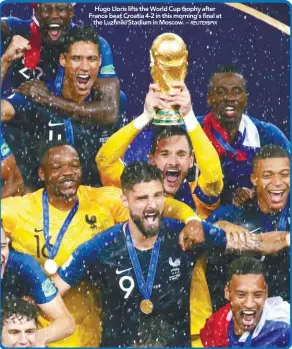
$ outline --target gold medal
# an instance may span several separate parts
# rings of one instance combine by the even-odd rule
[[[142,300],[140,304],[140,308],[143,313],[148,315],[148,314],[152,313],[154,306],[152,302],[148,299],[143,299],[145,300]]]
[[[44,267],[48,274],[51,275],[55,274],[57,271],[58,267],[57,263],[54,260],[48,259],[45,262]]]

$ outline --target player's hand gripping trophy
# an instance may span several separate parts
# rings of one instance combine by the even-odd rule
[[[183,83],[185,79],[187,71],[187,62],[188,52],[185,44],[181,37],[172,33],[165,33],[158,36],[154,41],[151,48],[150,53],[151,65],[150,63],[151,75],[155,84],[159,85],[161,92],[167,94],[173,90],[172,86],[178,83]],[[157,111],[153,123],[157,125],[179,125],[184,123],[179,111],[174,107]]]

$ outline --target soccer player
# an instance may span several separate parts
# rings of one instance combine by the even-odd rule
[[[59,56],[61,52],[61,42],[64,36],[69,30],[77,26],[71,20],[74,14],[74,6],[70,3],[39,3],[33,5],[33,15],[32,19],[26,20],[14,17],[1,18],[2,39],[4,37],[8,43],[14,35],[20,35],[30,43],[30,50],[26,51],[24,59],[15,61],[12,68],[6,77],[2,89],[3,96],[8,96],[12,93],[12,89],[18,88],[20,84],[28,80],[34,79],[38,79],[47,83],[54,83],[59,69]],[[95,84],[98,91],[102,90],[103,94],[103,98],[109,102],[113,99],[116,102],[106,108],[98,100],[85,103],[80,103],[75,101],[71,101],[52,95],[48,95],[44,85],[37,82],[33,82],[27,86],[28,93],[34,101],[37,101],[39,96],[42,95],[42,103],[50,104],[55,107],[66,115],[84,117],[98,118],[102,111],[104,118],[107,111],[113,117],[118,117],[119,83],[115,73],[111,48],[105,39],[100,37],[101,42],[100,51],[102,57],[101,68],[98,76],[105,79],[101,82]],[[124,94],[122,99],[126,100]]]
[[[66,139],[77,147],[80,153],[82,166],[84,173],[84,183],[89,185],[98,186],[100,182],[94,159],[97,151],[111,131],[111,126],[115,121],[115,115],[112,110],[108,115],[105,111],[100,111],[98,119],[93,120],[89,113],[86,118],[72,117],[67,117],[51,109],[51,104],[47,107],[41,107],[37,104],[30,101],[25,97],[17,93],[2,101],[2,121],[11,121],[7,126],[6,139],[14,154],[18,164],[22,164],[21,168],[26,187],[37,188],[37,164],[36,160],[37,144],[40,140]],[[115,101],[111,97],[110,101],[96,94],[93,88],[101,63],[99,36],[89,28],[74,27],[64,38],[63,52],[60,56],[60,63],[65,71],[58,75],[54,84],[48,84],[47,88],[54,94],[76,102],[99,99],[100,107],[104,108],[108,105],[114,105]],[[25,48],[22,37],[15,37],[3,56],[1,60],[15,57],[15,52]]]
[[[256,194],[253,200],[239,208],[231,205],[221,207],[212,214],[207,221],[214,223],[220,221],[227,221],[243,227],[251,232],[257,233],[274,232],[275,236],[274,244],[277,244],[277,234],[279,239],[286,237],[281,234],[286,231],[289,235],[290,227],[290,204],[289,200],[290,186],[290,158],[288,152],[276,145],[266,145],[257,152],[253,159],[253,168],[251,176],[251,180],[255,188]],[[268,272],[267,281],[269,288],[269,292],[272,296],[279,295],[285,300],[290,300],[290,255],[288,248],[276,254],[262,257],[265,266]],[[225,281],[226,267],[230,262],[232,257],[220,256],[220,260],[210,260],[208,275],[208,282],[211,288],[215,290],[213,302],[217,305],[222,305],[222,297],[219,296],[219,289],[222,289]],[[221,272],[223,275],[219,278],[213,278]]]
[[[125,168],[121,177],[123,194],[122,201],[129,210],[130,216],[128,223],[116,225],[83,244],[76,250],[53,278],[55,283],[62,294],[78,284],[84,279],[89,278],[97,284],[101,285],[103,293],[103,327],[102,346],[117,347],[126,347],[139,342],[145,335],[144,331],[148,330],[151,319],[156,316],[168,325],[167,342],[169,346],[180,347],[190,345],[189,306],[190,283],[194,260],[203,252],[197,249],[186,252],[182,251],[177,242],[177,235],[181,228],[181,223],[161,218],[164,206],[163,178],[159,169],[144,162],[131,163]],[[202,221],[203,234],[198,242],[214,248],[233,248],[238,250],[238,246],[227,236],[223,230]],[[258,248],[248,236],[249,249]],[[239,247],[244,251],[248,246],[243,245]]]
[[[150,163],[156,166],[163,172],[164,178],[163,184],[166,195],[185,202],[196,210],[201,218],[206,218],[210,212],[219,206],[219,196],[221,192],[223,183],[220,161],[215,149],[202,130],[193,113],[190,94],[186,86],[181,84],[173,86],[180,90],[169,96],[161,96],[157,85],[151,84],[145,100],[144,113],[114,134],[100,149],[96,157],[96,162],[104,185],[114,185],[120,187],[120,178],[124,165],[121,159],[130,145],[139,134],[154,118],[156,109],[162,109],[178,104],[180,113],[184,120],[187,133],[181,128],[172,126],[164,128],[159,127],[157,133],[152,142],[152,148],[148,158]],[[194,155],[201,173],[198,180],[190,182],[186,180],[189,170],[194,166]]]
[[[37,325],[37,310],[35,306],[32,302],[28,302],[22,299],[17,298],[13,298],[2,302],[1,314],[2,322],[2,338],[1,342],[3,346],[8,348],[19,347],[35,347],[37,338],[36,339]]]
[[[120,187],[120,176],[124,167],[122,160],[127,149],[154,118],[156,109],[168,108],[173,105],[178,105],[180,113],[183,116],[187,132],[180,127],[170,126],[163,128],[159,126],[156,134],[152,141],[152,148],[148,157],[148,162],[155,165],[163,172],[164,178],[163,184],[166,195],[186,203],[195,210],[201,218],[205,218],[220,205],[219,197],[223,182],[220,161],[215,149],[204,133],[193,114],[190,95],[185,85],[176,86],[178,91],[169,96],[160,96],[157,85],[151,84],[145,100],[144,113],[138,117],[132,122],[112,135],[99,151],[96,157],[96,162],[104,185],[114,185]],[[197,296],[193,282],[192,286],[191,303],[192,334],[199,338],[199,331],[205,320],[211,313],[211,304],[204,272],[205,264],[204,260],[198,260],[194,272],[194,280],[206,291],[200,293],[200,298]],[[188,172],[194,165],[194,154],[199,168],[201,172],[198,180],[187,181]],[[194,341],[192,346],[202,345]],[[203,319],[201,324],[198,319]]]
[[[39,265],[31,256],[14,251],[9,252],[8,241],[3,228],[1,226],[1,287],[2,303],[14,296],[19,298],[28,297],[32,298],[43,312],[52,322],[49,326],[47,322],[46,327],[37,331],[37,346],[44,346],[51,342],[65,338],[73,333],[75,327],[75,323],[64,304],[60,295],[50,279],[48,279]],[[2,316],[2,321],[4,320]]]
[[[13,248],[17,250],[34,256],[41,265],[49,272],[54,272],[56,265],[61,266],[78,246],[100,232],[114,225],[114,222],[121,222],[128,219],[128,211],[120,202],[121,190],[113,187],[92,188],[80,185],[81,179],[81,168],[77,151],[66,141],[57,141],[50,144],[44,144],[39,151],[41,155],[39,174],[45,185],[45,190],[42,189],[23,197],[2,199],[2,219],[5,230],[10,234]],[[64,300],[75,319],[77,325],[74,335],[54,345],[59,346],[98,346],[100,341],[99,322],[100,324],[99,311],[95,303],[95,294],[88,284],[82,284],[66,296]],[[178,207],[171,204],[174,200],[167,200],[171,203],[168,205],[170,214],[184,221],[194,216],[193,211],[181,202]],[[194,220],[187,225],[201,223]]]
[[[139,343],[144,336],[144,331],[150,326],[146,325],[153,317],[157,317],[171,327],[167,335],[170,346],[190,346],[189,321],[189,299],[191,272],[193,268],[194,254],[183,252],[177,244],[177,237],[181,227],[180,223],[161,220],[164,205],[163,178],[160,170],[146,163],[133,163],[125,168],[121,177],[123,192],[122,200],[125,207],[129,208],[130,218],[128,223],[117,225],[83,245],[75,251],[59,272],[63,281],[57,277],[57,287],[61,290],[68,290],[71,286],[76,285],[87,275],[97,282],[102,282],[103,296],[103,327],[102,346],[131,346],[134,342]],[[145,277],[146,281],[141,281]]]
[[[208,105],[211,109],[211,113],[204,117],[199,119],[205,132],[217,151],[220,157],[224,176],[224,188],[221,198],[222,204],[232,203],[232,192],[238,191],[234,198],[234,203],[240,205],[242,201],[252,197],[255,193],[251,190],[252,186],[250,179],[250,175],[252,171],[252,159],[258,149],[268,144],[272,144],[279,145],[290,153],[290,144],[287,138],[276,126],[271,123],[263,122],[244,113],[247,103],[246,81],[241,73],[232,66],[223,66],[212,74],[209,81],[207,100]]]
[[[1,190],[2,198],[12,196],[23,195],[24,191],[24,184],[22,176],[16,163],[15,159],[3,137],[1,129],[0,131],[0,148],[1,154],[0,152],[1,168]]]
[[[267,280],[264,266],[260,261],[250,257],[242,257],[233,261],[229,267],[227,283],[224,290],[225,298],[230,302],[213,314],[211,318],[207,320],[205,326],[201,331],[201,335],[202,341],[205,347],[259,347],[263,348],[268,347],[287,347],[290,343],[290,305],[280,297],[268,298],[268,291],[269,284]]]

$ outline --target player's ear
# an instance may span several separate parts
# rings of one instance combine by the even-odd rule
[[[129,208],[129,205],[127,197],[125,194],[122,194],[121,196],[121,200],[123,204],[126,208]]]
[[[44,171],[42,167],[39,167],[38,170],[38,175],[41,181],[44,181]]]
[[[66,57],[64,54],[60,54],[59,61],[60,65],[63,67],[65,67]]]
[[[230,295],[228,285],[225,285],[224,290],[224,295],[226,300],[230,301]]]
[[[192,155],[190,157],[190,164],[189,168],[192,168],[194,165],[194,155],[192,152]]]
[[[154,158],[153,154],[151,153],[149,153],[148,156],[148,163],[151,165],[155,165]]]
[[[268,298],[268,285],[266,283],[266,298]]]
[[[251,181],[254,187],[256,187],[257,182],[257,178],[255,174],[253,173],[251,173],[250,178]]]
[[[213,106],[213,102],[212,98],[208,92],[207,97],[207,103],[208,107],[212,107]]]
[[[70,14],[70,22],[74,14],[74,7],[75,6],[71,5]]]

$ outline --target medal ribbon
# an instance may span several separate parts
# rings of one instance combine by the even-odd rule
[[[130,233],[128,224],[126,224],[125,234],[126,236],[126,243],[129,254],[137,280],[138,286],[142,295],[144,299],[150,299],[152,292],[155,277],[159,254],[160,248],[161,238],[161,234],[160,232],[152,250],[149,268],[147,278],[146,285],[141,268],[135,248]]]
[[[65,220],[58,234],[54,245],[52,249],[52,251],[50,247],[49,224],[49,207],[47,191],[45,190],[44,189],[42,197],[43,215],[43,229],[46,247],[48,252],[49,258],[49,259],[53,260],[57,254],[59,250],[61,242],[62,242],[64,235],[68,228],[78,209],[79,205],[79,200],[77,200]]]
[[[288,215],[288,211],[289,207],[287,202],[281,213],[278,226],[276,229],[276,230],[280,231],[284,231],[286,230]],[[274,229],[271,222],[269,217],[268,216],[263,214],[262,217],[263,217],[264,227],[267,233],[268,232],[274,231]]]

